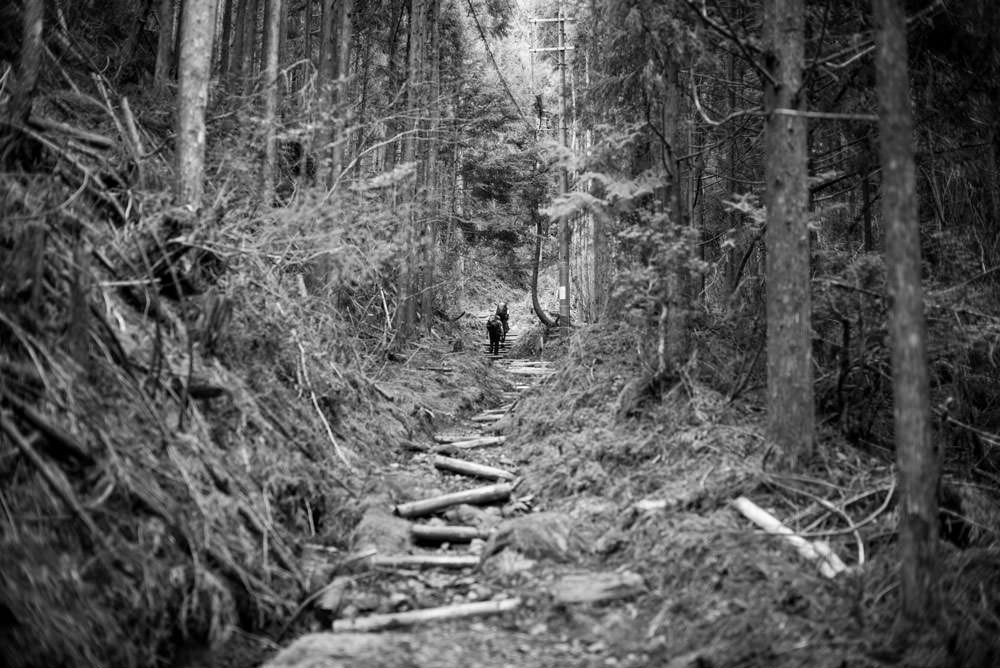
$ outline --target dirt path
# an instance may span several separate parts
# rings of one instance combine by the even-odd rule
[[[857,592],[882,591],[893,560],[882,558],[856,579],[831,581],[782,543],[757,534],[729,502],[743,493],[787,516],[797,509],[777,504],[760,485],[762,448],[759,430],[715,393],[698,385],[679,386],[648,410],[653,416],[643,420],[615,418],[629,374],[616,362],[633,343],[611,329],[600,341],[590,339],[553,367],[552,363],[508,357],[520,332],[514,319],[509,344],[492,363],[503,385],[494,404],[435,433],[434,443],[399,462],[381,477],[379,495],[369,497],[351,540],[351,552],[319,599],[314,633],[299,637],[265,665],[271,668],[468,668],[601,666],[691,668],[698,666],[874,666],[871,637],[884,633],[886,594],[869,600]],[[872,468],[871,462],[851,462],[852,477]],[[452,469],[482,467],[475,478]],[[846,556],[847,537],[834,547]],[[809,509],[798,520],[811,520]]]
[[[369,507],[356,531],[353,542],[360,567],[336,578],[320,601],[320,607],[329,609],[333,631],[300,637],[266,665],[271,666],[457,666],[592,665],[608,647],[579,627],[588,623],[562,607],[571,603],[626,599],[641,590],[641,578],[633,574],[582,572],[577,558],[585,552],[567,514],[537,511],[531,494],[519,494],[521,461],[516,460],[501,432],[524,395],[554,371],[550,362],[512,359],[507,356],[521,334],[515,321],[495,362],[505,380],[501,405],[492,407],[435,436],[436,444],[387,475],[393,514],[377,502]],[[458,504],[462,494],[485,495],[483,500]],[[478,476],[453,470],[479,467]]]

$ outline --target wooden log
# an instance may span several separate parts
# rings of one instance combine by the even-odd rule
[[[395,507],[395,514],[405,518],[409,518],[427,515],[454,505],[467,504],[478,505],[507,500],[512,490],[511,484],[507,483],[498,484],[452,493],[426,499],[400,504]]]
[[[486,540],[489,536],[489,532],[474,526],[428,525],[414,524],[411,528],[412,536],[415,541],[442,543],[456,543],[469,542],[478,538]]]
[[[471,421],[477,423],[487,423],[494,422],[502,416],[495,414],[478,414],[470,418]]]
[[[455,441],[450,443],[437,445],[432,447],[432,451],[439,452],[472,449],[500,445],[506,442],[506,436],[485,436],[467,440]]]
[[[468,603],[395,613],[379,614],[352,619],[336,620],[331,627],[334,632],[357,631],[373,631],[428,622],[455,619],[474,616],[497,614],[517,609],[522,602],[519,598]]]
[[[447,444],[475,439],[480,437],[470,434],[452,435],[436,434],[432,436],[434,441],[441,444]]]
[[[522,367],[512,367],[507,369],[508,373],[516,375],[533,376],[545,376],[553,374],[554,370],[546,368]]]
[[[515,474],[505,470],[464,460],[447,457],[438,455],[433,458],[432,463],[436,468],[474,477],[480,477],[495,480],[514,480]]]
[[[731,501],[732,505],[746,517],[770,534],[780,536],[796,548],[800,555],[812,561],[819,562],[820,571],[826,578],[833,578],[839,573],[847,571],[847,567],[840,559],[825,543],[813,543],[798,535],[772,515],[745,497],[741,496]]]
[[[480,559],[479,555],[451,555],[445,554],[423,555],[376,555],[370,559],[369,564],[377,567],[400,568],[472,568],[479,564]]]

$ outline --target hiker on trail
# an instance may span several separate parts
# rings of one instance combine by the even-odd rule
[[[502,329],[501,342],[505,342],[506,335],[509,330],[509,326],[508,322],[509,318],[508,306],[506,302],[500,302],[496,310],[495,316],[499,318],[502,324]]]
[[[501,319],[495,314],[488,319],[486,324],[489,340],[490,355],[499,355],[499,350],[502,334],[503,336],[503,325]]]

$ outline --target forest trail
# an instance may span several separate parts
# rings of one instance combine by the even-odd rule
[[[286,641],[264,668],[408,668],[641,666],[872,666],[870,634],[883,633],[866,611],[887,601],[858,601],[844,578],[832,582],[785,544],[756,532],[729,502],[742,495],[774,508],[762,485],[760,431],[746,415],[734,410],[718,394],[700,386],[680,387],[661,402],[653,420],[628,427],[615,423],[613,407],[623,394],[612,375],[617,365],[601,366],[594,350],[609,355],[629,344],[613,330],[589,341],[576,357],[553,361],[518,357],[526,346],[511,346],[489,364],[500,386],[486,406],[435,431],[432,443],[418,446],[381,472],[332,578],[320,581],[310,633]],[[893,563],[884,560],[865,575],[883,584]],[[854,477],[872,469],[870,462],[850,462]],[[800,513],[795,523],[809,521],[816,508]],[[513,337],[533,336],[512,322]],[[476,327],[477,336],[485,340],[485,327]]]
[[[384,471],[353,533],[350,551],[316,599],[320,611],[310,633],[291,641],[264,666],[268,668],[446,668],[524,666],[693,666],[725,656],[754,662],[760,649],[744,630],[780,593],[772,590],[755,601],[742,578],[725,580],[751,560],[781,571],[796,569],[782,548],[752,539],[758,550],[748,550],[742,521],[722,502],[747,476],[743,463],[751,436],[743,431],[706,423],[655,437],[688,452],[683,462],[660,457],[636,474],[657,479],[653,502],[631,489],[627,494],[607,494],[599,490],[592,466],[579,464],[589,447],[613,453],[616,448],[631,449],[630,436],[618,431],[595,437],[569,430],[536,438],[522,429],[525,414],[556,410],[559,363],[514,357],[514,340],[528,335],[513,321],[508,343],[491,365],[502,385],[493,404],[434,433],[433,442]],[[711,442],[726,438],[732,456],[719,457]],[[752,604],[735,610],[730,600],[752,600]],[[729,613],[745,621],[726,629]],[[558,471],[557,483],[545,471]],[[734,582],[736,593],[721,584]],[[635,481],[618,481],[630,489]],[[787,587],[792,575],[777,584]]]
[[[271,668],[297,666],[470,666],[538,665],[571,665],[579,662],[579,647],[550,636],[541,625],[525,631],[511,620],[520,608],[536,607],[531,593],[539,588],[529,572],[544,553],[564,558],[571,548],[568,518],[552,513],[539,513],[533,506],[533,494],[519,495],[518,464],[500,433],[525,394],[554,372],[552,362],[507,357],[521,333],[514,321],[498,356],[491,356],[504,382],[500,405],[486,409],[434,435],[435,445],[418,453],[388,476],[395,501],[391,517],[384,508],[370,507],[355,533],[354,551],[362,565],[351,574],[336,577],[319,603],[335,614],[331,633],[316,633],[301,637],[265,665]],[[562,597],[606,596],[609,589],[622,584],[637,586],[635,576],[605,578],[594,590],[591,579],[573,578],[574,569],[566,563],[546,575],[562,583]],[[519,552],[503,550],[513,544]]]

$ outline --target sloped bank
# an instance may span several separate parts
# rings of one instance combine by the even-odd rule
[[[474,353],[456,355],[453,375],[419,369],[436,361],[438,353],[418,350],[409,358],[370,357],[373,341],[354,333],[349,314],[332,314],[324,296],[303,295],[294,279],[258,256],[234,257],[206,291],[177,300],[148,289],[149,284],[97,261],[80,268],[70,231],[50,236],[39,301],[24,303],[5,278],[0,326],[3,409],[0,468],[4,520],[0,542],[0,598],[4,620],[0,634],[0,663],[7,665],[142,666],[186,661],[222,646],[261,650],[271,645],[261,637],[281,626],[311,590],[311,573],[304,567],[303,548],[309,542],[334,553],[343,548],[360,512],[356,502],[370,477],[428,425],[428,416],[455,413],[484,399],[489,381],[487,365]],[[124,233],[94,226],[83,231],[91,247],[125,255],[148,238],[141,226]],[[3,248],[6,261],[19,246]]]

